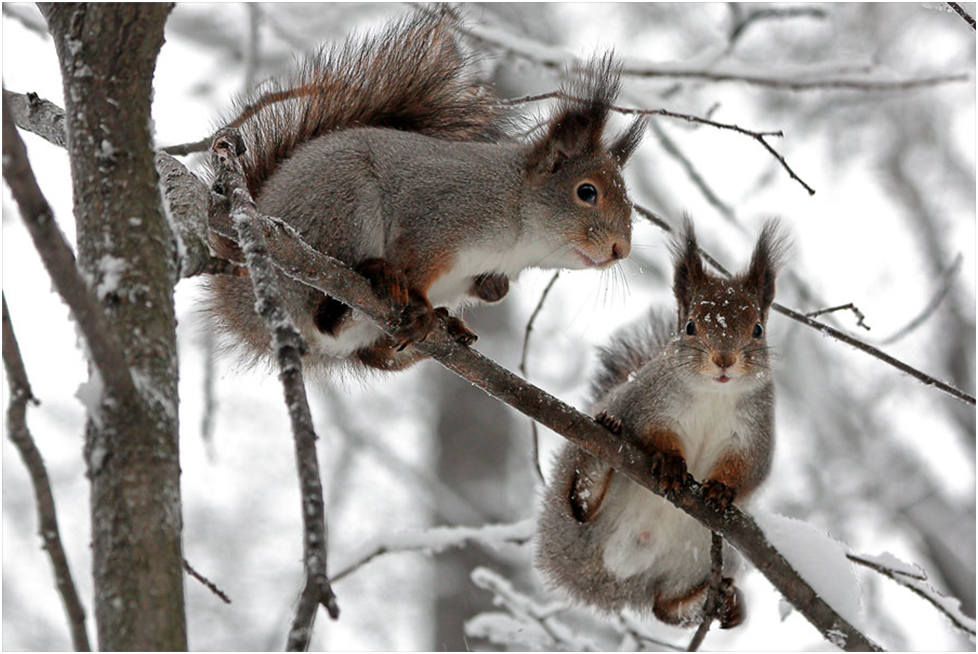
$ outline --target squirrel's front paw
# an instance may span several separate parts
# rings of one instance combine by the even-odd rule
[[[743,604],[740,592],[735,586],[732,578],[727,577],[722,580],[720,588],[719,607],[717,616],[720,624],[720,629],[731,629],[741,624],[744,619],[744,615]]]
[[[707,504],[721,511],[725,510],[733,501],[735,497],[735,490],[724,483],[716,480],[707,480],[703,485],[703,494]]]
[[[478,335],[471,331],[461,319],[451,315],[445,307],[439,307],[434,310],[435,315],[439,318],[445,327],[449,335],[457,342],[468,347],[478,339]]]
[[[687,477],[687,470],[685,459],[680,455],[658,451],[652,454],[652,473],[658,477],[660,490],[667,494],[677,492],[685,485]]]

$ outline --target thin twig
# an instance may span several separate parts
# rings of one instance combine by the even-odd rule
[[[674,112],[664,109],[645,109],[629,108],[611,105],[610,110],[625,115],[633,115],[660,116],[683,120],[687,122],[701,124],[724,130],[729,130],[749,137],[761,144],[779,163],[783,169],[811,195],[815,195],[815,190],[800,178],[788,164],[784,157],[767,141],[767,137],[784,137],[783,131],[756,131],[743,128],[736,124],[724,123],[693,115]],[[581,99],[558,91],[526,96],[501,101],[501,105],[514,105],[551,99]]]
[[[722,554],[722,538],[715,530],[711,535],[711,572],[706,599],[704,605],[701,623],[686,650],[692,652],[698,650],[706,636],[713,621],[719,613],[723,563]]]
[[[817,310],[803,314],[808,318],[814,318],[829,313],[846,310],[850,311],[857,317],[857,325],[870,332],[871,328],[864,321],[866,316],[851,302],[846,304]]]
[[[59,294],[68,305],[86,341],[92,362],[97,369],[108,393],[124,406],[138,402],[139,398],[125,354],[116,336],[114,327],[108,320],[95,294],[85,281],[76,264],[75,256],[56,223],[51,209],[36,181],[22,140],[13,122],[13,114],[8,105],[8,93],[3,93],[3,176],[11,191],[41,259]]]
[[[540,298],[526,325],[525,330],[522,352],[519,366],[519,370],[524,379],[528,379],[528,372],[526,364],[528,353],[530,336],[536,319],[541,310],[550,291],[560,275],[560,271],[556,271],[553,275],[541,294]],[[532,451],[534,468],[540,482],[545,485],[546,481],[542,469],[539,453],[539,437],[537,423],[531,420]]]
[[[183,559],[183,566],[185,571],[209,590],[226,604],[232,604],[231,599],[219,588],[214,583],[198,572],[192,567],[186,559]]]
[[[716,209],[729,223],[736,224],[736,215],[732,208],[722,200],[717,195],[692,163],[685,155],[678,146],[655,120],[649,122],[649,126],[655,134],[664,150],[675,159],[691,181],[699,190],[708,203]]]
[[[906,572],[897,570],[867,558],[851,554],[846,554],[849,560],[869,568],[889,578],[910,590],[931,604],[949,619],[955,627],[969,635],[973,639],[976,634],[975,621],[958,612],[950,611],[943,601],[947,598],[927,583],[927,575],[921,570],[919,574],[910,574]]]
[[[945,382],[939,380],[885,353],[873,346],[825,324],[808,317],[797,311],[775,302],[772,306],[774,310],[791,319],[806,325],[826,335],[860,350],[909,375],[927,386],[930,386],[973,406],[977,403],[975,397]],[[636,204],[633,208],[641,215],[647,218],[665,232],[672,233],[672,228],[660,217],[650,210]],[[729,272],[707,253],[699,249],[704,258],[722,274],[729,276]]]
[[[882,340],[881,345],[889,345],[903,338],[921,325],[933,315],[950,290],[952,281],[960,269],[964,257],[959,253],[952,264],[942,275],[941,285],[930,301],[919,314],[906,325],[889,337]]]
[[[52,490],[43,460],[26,423],[26,411],[28,403],[37,403],[30,386],[26,370],[9,315],[4,295],[2,301],[2,356],[10,390],[10,402],[7,412],[7,434],[19,453],[29,474],[34,491],[38,518],[38,530],[52,567],[57,589],[65,608],[75,651],[91,651],[85,624],[85,612],[76,589],[61,539]]]
[[[729,39],[731,48],[741,37],[748,27],[762,20],[784,19],[804,17],[822,19],[826,18],[826,11],[813,7],[787,7],[785,8],[761,9],[753,11],[741,20],[737,21],[731,29]],[[732,3],[731,6],[740,6]]]
[[[230,218],[235,227],[236,240],[243,250],[256,297],[256,307],[264,319],[272,337],[272,346],[278,363],[293,432],[302,501],[304,559],[306,579],[287,640],[288,651],[305,651],[311,639],[313,622],[319,605],[324,606],[332,618],[338,618],[339,609],[327,575],[327,529],[322,488],[315,442],[317,438],[314,428],[302,376],[302,356],[307,346],[283,307],[278,288],[277,274],[270,259],[261,217],[253,200],[248,192],[240,162],[237,157],[244,147],[236,130],[219,131],[212,148],[215,164],[219,169],[218,182],[226,191],[230,199]]]
[[[956,2],[947,2],[946,4],[975,30],[976,28],[976,22],[975,18],[971,16]]]

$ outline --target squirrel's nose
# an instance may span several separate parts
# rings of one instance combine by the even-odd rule
[[[628,257],[630,250],[630,242],[626,240],[617,240],[613,242],[611,250],[611,258],[614,260],[620,260]]]
[[[732,352],[720,352],[713,354],[712,359],[713,363],[720,368],[725,369],[734,365],[735,358]]]

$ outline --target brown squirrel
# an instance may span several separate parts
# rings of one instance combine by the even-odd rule
[[[677,330],[670,335],[669,318],[659,315],[619,334],[601,354],[599,371],[593,383],[594,411],[598,422],[652,454],[661,489],[668,493],[683,487],[689,475],[703,482],[706,500],[720,509],[743,500],[768,476],[773,450],[774,393],[765,328],[785,247],[776,222],[765,223],[746,272],[727,280],[705,271],[689,219],[674,243],[674,293],[678,306]],[[549,582],[566,590],[573,598],[610,612],[628,607],[653,614],[665,623],[687,626],[701,621],[711,570],[711,532],[663,498],[642,487],[570,443],[558,455],[554,477],[545,494],[538,523],[536,563]],[[745,616],[739,594],[729,576],[723,578],[719,618],[722,628],[736,627]],[[724,547],[724,574],[730,574],[736,563]]]
[[[469,65],[451,31],[451,15],[421,11],[398,22],[374,39],[348,42],[311,58],[296,76],[243,103],[231,125],[240,128],[247,150],[242,159],[248,184],[261,213],[286,221],[313,247],[350,265],[368,279],[376,293],[400,313],[395,336],[387,336],[377,326],[339,301],[281,276],[282,293],[290,314],[310,346],[309,364],[325,366],[344,360],[386,370],[402,369],[423,357],[409,345],[424,339],[438,318],[461,343],[471,343],[477,337],[447,312],[470,302],[496,302],[507,294],[510,280],[525,268],[606,268],[630,254],[631,208],[620,170],[641,140],[645,122],[638,119],[608,144],[602,140],[611,105],[619,89],[619,70],[611,56],[596,59],[577,73],[539,135],[525,142],[505,137],[507,122],[499,113],[499,100],[490,88],[474,81]],[[258,358],[269,354],[269,337],[255,309],[251,285],[247,278],[223,275],[210,279],[211,308],[218,329],[231,335]],[[215,236],[212,241],[218,257],[241,260],[235,243]]]

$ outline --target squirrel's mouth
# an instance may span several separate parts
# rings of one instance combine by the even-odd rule
[[[574,251],[581,259],[587,268],[607,268],[618,260],[616,258],[610,257],[600,262],[593,259],[580,249],[575,247]]]
[[[721,374],[721,375],[713,377],[713,379],[717,382],[722,383],[726,383],[730,381],[731,381],[731,377],[730,377],[725,374]]]

